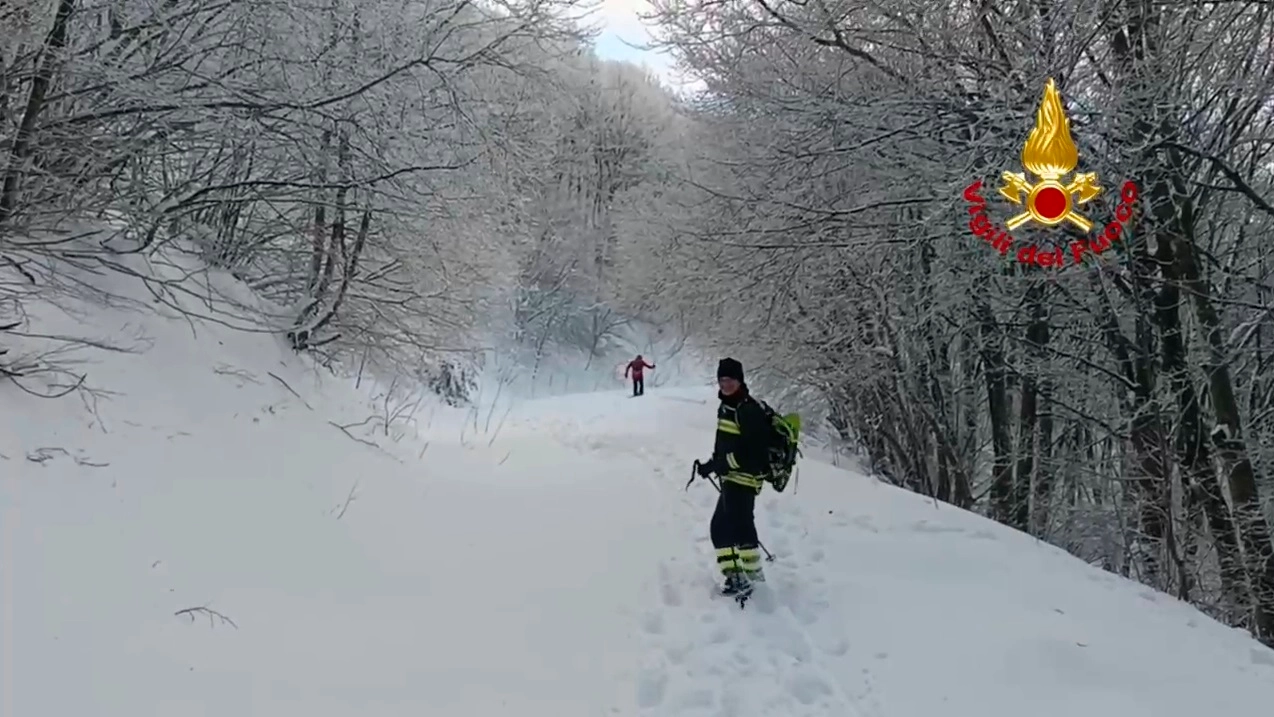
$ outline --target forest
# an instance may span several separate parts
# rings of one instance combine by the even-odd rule
[[[990,517],[1100,566],[1165,591],[1274,646],[1274,318],[1274,256],[1261,243],[1274,226],[1274,6],[1259,1],[1099,0],[1033,1],[651,0],[644,20],[696,89],[678,93],[642,67],[603,59],[593,49],[588,5],[562,0],[2,0],[0,21],[0,343],[27,330],[26,311],[39,302],[97,291],[61,268],[136,275],[162,305],[196,289],[139,274],[125,255],[163,262],[166,251],[195,252],[206,267],[230,273],[261,297],[260,307],[208,302],[206,318],[279,336],[335,371],[370,371],[421,381],[460,402],[479,379],[492,336],[522,348],[530,362],[562,345],[601,359],[618,350],[625,326],[652,326],[705,354],[739,357],[759,391],[816,416],[884,481]],[[1080,229],[1019,226],[1009,253],[973,225],[966,190],[977,179],[988,226],[1020,211],[997,187],[1005,172],[1023,172],[1023,153],[1049,80],[1056,82],[1083,171],[1102,189],[1082,209],[1100,230],[1117,216],[1126,182],[1138,190],[1117,242],[1071,262]],[[57,367],[57,356],[0,356],[0,372],[13,381]],[[1063,250],[1064,266],[1016,260],[1023,245]]]

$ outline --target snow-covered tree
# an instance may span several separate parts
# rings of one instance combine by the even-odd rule
[[[217,305],[218,319],[285,332],[295,348],[437,380],[446,372],[471,373],[486,334],[504,324],[507,306],[525,307],[528,295],[572,291],[571,330],[597,347],[620,317],[601,303],[615,292],[616,210],[621,193],[660,178],[659,133],[672,102],[641,70],[596,60],[577,24],[573,0],[428,0],[420,2],[325,0],[297,3],[207,3],[182,0],[46,1],[4,5],[6,30],[0,60],[0,251],[12,264],[32,266],[67,257],[116,269],[118,252],[150,254],[176,240],[190,240],[209,265],[228,270],[258,291],[270,308]],[[110,229],[74,246],[27,240],[30,232],[93,215],[109,223]],[[175,306],[191,287],[174,284],[156,295]],[[578,270],[566,257],[588,257]],[[570,283],[548,278],[566,271]]]
[[[1255,239],[1270,230],[1274,21],[1262,3],[1172,4],[1085,0],[1069,4],[1009,3],[863,5],[835,0],[654,0],[664,39],[684,68],[707,87],[694,112],[702,155],[683,179],[683,232],[658,253],[667,298],[719,347],[756,364],[771,379],[805,397],[891,481],[992,516],[1101,564],[1175,593],[1274,642],[1274,548],[1270,537],[1271,381],[1264,335],[1270,326],[1269,250]],[[981,178],[989,213],[1007,218],[1014,209],[995,192],[1002,171],[1018,171],[1023,146],[1048,78],[1059,85],[1084,170],[1097,173],[1105,192],[1083,210],[1102,222],[1116,214],[1122,182],[1133,179],[1141,189],[1130,228],[1110,251],[1058,269],[1019,264],[1015,249],[1028,244],[1068,246],[1079,234],[1020,229],[1007,257],[971,234],[964,187]]]

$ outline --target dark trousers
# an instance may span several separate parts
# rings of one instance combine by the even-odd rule
[[[755,577],[760,575],[760,563],[759,546],[754,514],[757,491],[752,488],[728,481],[722,480],[720,494],[710,524],[710,536],[715,549],[718,568],[727,576],[739,574]]]
[[[636,396],[644,395],[644,378],[642,377],[634,376],[632,380],[633,382],[633,395]]]

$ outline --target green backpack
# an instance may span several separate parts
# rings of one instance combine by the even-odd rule
[[[769,474],[767,479],[777,492],[783,492],[794,471],[796,460],[801,454],[799,447],[799,439],[801,427],[801,417],[796,413],[780,415],[764,402],[758,400],[772,427],[769,443]]]

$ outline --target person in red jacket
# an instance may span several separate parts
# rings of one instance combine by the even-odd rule
[[[627,378],[631,372],[633,384],[633,397],[637,396],[644,395],[644,382],[643,371],[645,368],[654,369],[655,365],[646,363],[641,355],[637,355],[635,359],[627,364],[625,371],[625,377]]]

